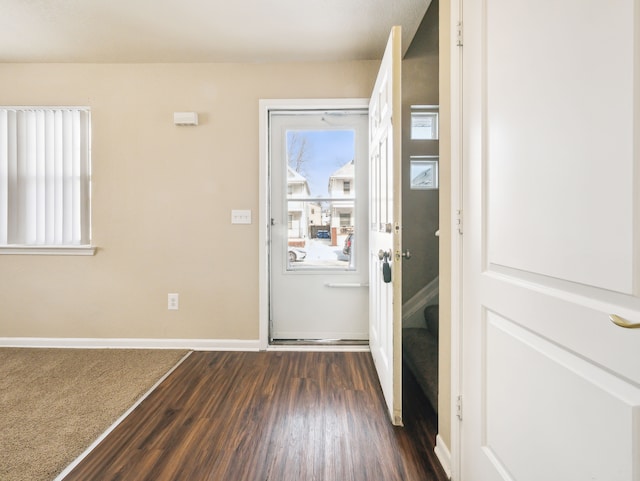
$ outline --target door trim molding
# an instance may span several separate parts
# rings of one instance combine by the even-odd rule
[[[463,258],[462,254],[464,225],[462,223],[464,216],[462,211],[464,190],[463,179],[462,137],[463,107],[463,54],[462,39],[457,36],[462,34],[462,24],[463,0],[451,0],[450,5],[449,31],[450,77],[450,137],[451,187],[450,195],[451,209],[450,223],[451,253],[451,348],[450,359],[451,363],[450,396],[451,401],[449,461],[449,475],[452,480],[461,481],[461,448],[462,436],[460,419],[458,417],[455,403],[462,391],[462,308],[463,300],[462,279]]]
[[[449,479],[452,479],[451,464],[451,454],[442,437],[438,434],[436,437],[436,443],[434,451],[445,473]]]
[[[259,342],[260,350],[266,350],[269,346],[269,320],[270,316],[269,293],[270,286],[269,265],[269,214],[270,210],[269,195],[269,112],[277,110],[341,109],[368,109],[368,99],[360,98],[348,98],[346,99],[259,99],[259,226]]]

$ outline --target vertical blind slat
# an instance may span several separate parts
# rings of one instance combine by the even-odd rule
[[[71,175],[72,183],[71,207],[72,211],[71,219],[72,229],[71,237],[78,243],[81,237],[80,226],[80,181],[80,165],[81,161],[80,142],[81,137],[80,132],[80,117],[78,111],[71,112],[72,122],[72,171]]]
[[[29,204],[28,200],[29,192],[28,186],[29,166],[29,158],[30,154],[29,141],[30,127],[29,123],[30,117],[27,112],[20,112],[18,115],[18,128],[17,133],[18,137],[17,150],[17,172],[15,189],[17,200],[17,205],[15,209],[11,209],[15,212],[15,222],[17,229],[16,238],[21,239],[23,243],[28,243],[29,235],[28,225],[29,217]]]
[[[15,243],[15,239],[18,231],[17,216],[15,207],[18,202],[17,186],[18,164],[18,132],[17,128],[18,120],[17,112],[10,112],[8,118],[11,120],[8,123],[8,173],[7,192],[8,206],[7,217],[8,243]]]
[[[80,163],[80,178],[87,181],[80,181],[80,199],[86,199],[86,202],[80,202],[80,225],[88,227],[85,229],[81,229],[81,244],[89,244],[90,240],[91,229],[90,212],[89,207],[90,205],[91,173],[89,161]],[[80,111],[81,131],[85,133],[80,137],[80,148],[81,152],[85,152],[87,159],[90,159],[90,113],[87,111]]]
[[[55,168],[55,173],[54,216],[55,236],[53,241],[57,244],[63,244],[63,224],[62,220],[63,208],[63,151],[64,147],[63,140],[63,132],[62,111],[55,111],[55,158],[54,162]]]
[[[7,216],[8,202],[8,178],[9,156],[9,144],[8,121],[9,112],[5,111],[0,111],[0,244],[7,244],[7,234],[8,220]]]
[[[45,111],[36,111],[36,144],[35,187],[35,244],[46,244],[45,231],[46,220],[45,177],[46,173],[45,168],[46,142],[46,138]]]
[[[45,140],[44,192],[45,204],[45,212],[44,216],[45,220],[45,243],[51,245],[55,244],[54,228],[55,212],[55,189],[55,166],[54,162],[55,150],[55,113],[51,111],[45,111],[45,127],[46,131]]]
[[[71,213],[70,205],[71,187],[70,183],[71,171],[71,163],[72,149],[71,140],[72,132],[69,123],[69,116],[67,111],[63,111],[62,116],[63,149],[62,153],[63,155],[62,170],[63,185],[62,192],[63,196],[62,209],[62,229],[63,233],[62,240],[63,243],[69,243],[71,237],[70,233],[71,229]]]

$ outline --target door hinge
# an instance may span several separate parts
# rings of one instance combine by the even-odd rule
[[[457,31],[456,46],[461,47],[463,46],[463,31],[462,22],[458,22],[457,25]]]
[[[462,419],[462,397],[460,394],[457,398],[456,403],[456,414],[459,420],[461,421]]]
[[[463,233],[463,213],[461,209],[456,210],[456,224],[458,232],[461,236]]]

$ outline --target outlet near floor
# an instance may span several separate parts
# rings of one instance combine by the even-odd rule
[[[179,308],[179,294],[177,293],[169,293],[168,296],[168,309],[171,310],[178,310]]]

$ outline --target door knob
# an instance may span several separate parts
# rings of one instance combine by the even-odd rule
[[[406,248],[402,254],[402,257],[408,260],[409,259],[411,258],[411,254],[409,250],[407,249]]]
[[[379,260],[390,259],[391,257],[391,250],[388,251],[388,252],[381,249],[380,249],[378,253],[378,256]]]
[[[640,323],[634,323],[614,314],[610,314],[609,318],[612,322],[620,327],[630,329],[636,329],[640,328]]]

